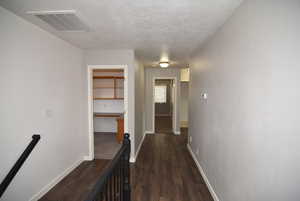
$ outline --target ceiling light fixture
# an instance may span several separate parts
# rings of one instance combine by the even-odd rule
[[[161,68],[167,68],[169,66],[169,62],[160,62],[159,64]]]

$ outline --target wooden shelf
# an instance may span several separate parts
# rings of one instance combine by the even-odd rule
[[[119,118],[123,116],[123,113],[94,113],[94,116],[97,117],[114,117]]]
[[[93,89],[125,89],[122,87],[93,87]]]
[[[94,98],[94,100],[124,100],[124,98],[96,98],[98,97]]]
[[[99,73],[104,72],[124,72],[124,70],[122,69],[94,69],[93,72],[101,72]]]
[[[93,79],[124,79],[124,76],[93,76]]]
[[[93,78],[94,81],[98,79],[98,81],[94,82],[93,91],[94,89],[94,100],[124,100],[123,95],[124,87],[122,86],[123,84],[124,86],[124,76],[98,76],[94,75]],[[105,81],[103,80],[109,80],[109,84]],[[122,84],[122,85],[120,85],[118,84],[121,84],[120,82],[122,82]],[[108,90],[103,90],[106,89]],[[102,88],[102,92],[101,90]]]

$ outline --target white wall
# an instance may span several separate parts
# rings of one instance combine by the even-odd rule
[[[195,56],[191,64],[190,103],[189,117],[190,131],[193,141],[191,145],[194,152],[199,148],[198,160],[221,201],[298,201],[300,197],[299,185],[300,181],[300,134],[299,114],[300,92],[300,28],[299,24],[300,14],[300,2],[295,0],[280,0],[274,1],[246,0],[225,25],[206,44]],[[208,92],[208,100],[200,99],[200,92]]]
[[[123,113],[124,111],[124,100],[94,100],[93,107],[94,105],[94,112],[111,113]],[[102,117],[104,118],[94,117],[94,131],[97,132],[117,132],[117,122],[116,118],[110,118]]]
[[[32,134],[41,133],[41,139],[2,197],[1,201],[10,201],[29,200],[52,180],[83,157],[83,129],[82,125],[83,115],[83,95],[83,56],[81,50],[76,48],[20,18],[0,7],[0,79],[0,123],[0,182],[2,180],[31,140]]]
[[[141,146],[143,136],[145,132],[144,118],[145,116],[145,87],[144,85],[145,81],[145,77],[144,66],[136,60],[135,63],[135,148],[136,146],[135,152],[137,155],[138,147]]]
[[[135,128],[135,77],[134,54],[134,50],[87,50],[84,52],[85,56],[85,62],[86,68],[89,65],[128,65],[128,83],[127,81],[128,87],[128,124],[129,124],[127,130],[131,136],[132,144],[131,149],[132,147],[132,157],[134,157],[135,149],[135,144],[134,140],[135,132],[134,134]],[[87,81],[85,78],[85,91],[87,97]],[[87,107],[87,98],[86,100],[86,109]],[[86,127],[86,132],[89,129]],[[88,126],[87,121],[85,125]],[[86,69],[85,75],[87,73]],[[87,78],[87,75],[84,77]],[[88,149],[85,151],[88,152]]]
[[[178,68],[169,68],[165,69],[157,68],[146,68],[145,71],[145,115],[145,130],[148,132],[154,132],[153,123],[153,78],[156,77],[176,77],[177,79],[176,85],[177,85],[176,107],[176,133],[180,133],[180,115],[179,117],[180,111],[180,98],[177,97],[180,97],[180,69]]]
[[[189,82],[180,82],[180,115],[180,120],[181,126],[186,127],[188,122],[188,108],[189,86]]]

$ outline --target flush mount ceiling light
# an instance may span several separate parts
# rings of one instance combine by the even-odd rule
[[[169,62],[159,62],[160,67],[163,68],[167,68],[169,66]]]

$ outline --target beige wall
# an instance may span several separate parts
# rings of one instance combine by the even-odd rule
[[[191,63],[190,117],[189,115],[190,133],[193,139],[191,146],[195,153],[199,150],[197,158],[216,193],[221,201],[298,201],[300,197],[299,185],[300,181],[299,171],[300,167],[300,126],[299,122],[300,100],[300,28],[299,24],[300,14],[300,2],[295,0],[249,0],[244,2],[227,22],[198,52]],[[208,99],[204,100],[199,95],[205,91],[208,95]]]
[[[144,135],[145,127],[144,119],[145,115],[145,90],[144,81],[145,77],[144,70],[144,66],[136,60],[135,63],[135,153],[137,154],[138,149],[142,142],[142,139]]]
[[[181,82],[180,85],[180,89],[181,93],[180,98],[180,116],[181,126],[186,127],[188,126],[188,113],[189,107],[188,103],[189,91],[189,82]]]
[[[82,125],[85,115],[83,87],[83,58],[82,51],[16,16],[0,6],[0,89],[1,93],[0,104],[0,182],[5,176],[29,143],[33,134],[41,134],[41,139],[16,176],[1,199],[1,201],[16,201],[36,199],[35,195],[66,170],[83,159],[85,145],[83,144],[85,131]]]

